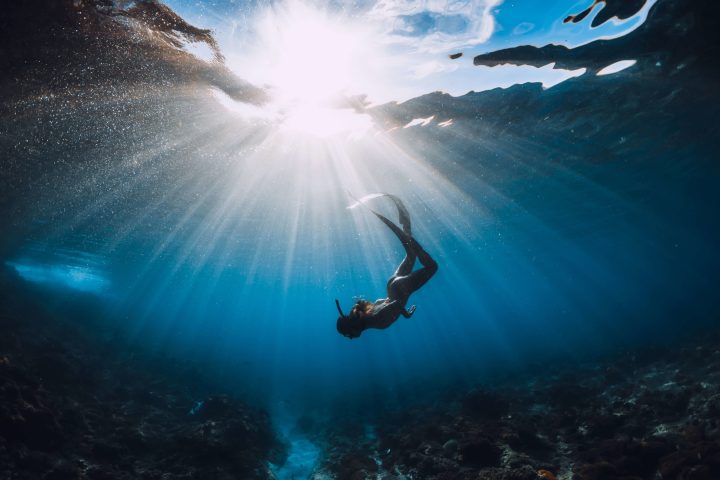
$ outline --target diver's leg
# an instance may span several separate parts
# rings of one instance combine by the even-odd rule
[[[433,274],[437,270],[438,266],[434,260],[422,247],[413,237],[409,238],[410,245],[412,249],[415,253],[417,255],[418,259],[423,266],[428,269],[433,270]]]
[[[419,244],[412,236],[409,240],[411,249],[416,253],[418,259],[424,267],[406,276],[395,279],[388,290],[393,292],[397,292],[396,296],[408,296],[420,288],[437,272],[438,266],[434,260]]]
[[[408,245],[404,244],[406,252],[405,257],[398,267],[392,277],[401,277],[409,275],[411,272],[416,260],[416,255],[414,250],[408,248]]]

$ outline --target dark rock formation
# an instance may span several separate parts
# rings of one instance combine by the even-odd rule
[[[653,480],[658,478],[711,479],[720,477],[720,434],[716,417],[707,414],[706,406],[720,395],[720,335],[714,333],[666,351],[662,357],[630,353],[607,359],[601,364],[588,363],[576,366],[546,365],[542,375],[510,378],[500,385],[459,394],[455,401],[389,412],[373,418],[357,417],[356,421],[377,424],[377,439],[356,433],[364,429],[333,430],[333,418],[327,419],[315,441],[327,444],[326,455],[318,470],[339,479],[369,477],[400,478],[404,475],[431,480],[460,479],[479,479],[534,480],[553,477],[583,480],[626,479]],[[609,369],[624,371],[623,378],[607,386],[604,373]],[[468,405],[499,415],[468,416]],[[572,401],[551,401],[558,396],[575,396]],[[703,357],[705,368],[698,368],[696,362]]]
[[[37,304],[38,294],[4,268],[0,273],[0,437],[0,478],[11,480],[34,479],[59,480],[76,479],[99,480],[130,479],[214,479],[236,478],[259,479],[269,478],[268,461],[283,462],[284,446],[275,438],[267,414],[226,395],[211,393],[218,390],[192,370],[191,366],[135,351],[116,337],[106,337],[92,330],[98,327],[50,315]]]
[[[495,392],[484,390],[477,390],[468,394],[463,401],[463,405],[468,414],[481,418],[490,418],[488,419],[498,418],[508,410],[508,399],[502,397]]]

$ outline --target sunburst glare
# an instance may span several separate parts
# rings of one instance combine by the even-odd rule
[[[338,134],[362,135],[371,124],[369,117],[358,112],[353,107],[359,100],[353,96],[364,92],[368,84],[376,84],[381,80],[373,73],[381,69],[382,49],[374,40],[370,30],[349,18],[295,1],[291,1],[269,7],[257,16],[253,24],[254,40],[240,51],[229,54],[231,67],[256,84],[267,88],[271,99],[266,109],[277,112],[277,121],[287,130],[323,138]]]

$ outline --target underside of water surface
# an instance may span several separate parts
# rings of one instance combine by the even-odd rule
[[[720,155],[720,7],[711,0],[556,1],[538,8],[534,1],[380,2],[31,0],[2,7],[0,22],[0,478],[9,480],[216,479],[580,479],[720,479]],[[375,303],[362,317],[354,306],[361,298]]]

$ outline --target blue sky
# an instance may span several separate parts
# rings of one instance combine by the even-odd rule
[[[652,1],[637,15],[623,22],[609,22],[595,29],[590,28],[591,17],[578,24],[563,24],[562,19],[587,7],[592,1],[559,0],[540,3],[536,0],[368,0],[352,2],[330,2],[290,0],[267,2],[232,0],[170,0],[166,3],[193,24],[213,30],[227,59],[227,65],[241,76],[256,83],[273,83],[266,71],[273,68],[273,61],[289,47],[275,41],[275,37],[289,30],[289,25],[306,23],[305,18],[316,16],[316,21],[332,23],[338,30],[355,36],[362,47],[352,51],[346,81],[348,94],[368,94],[374,104],[392,100],[405,100],[424,93],[440,90],[455,95],[530,81],[541,81],[549,86],[573,75],[568,72],[553,70],[550,66],[542,68],[503,66],[494,68],[476,67],[472,64],[473,55],[489,51],[524,44],[542,45],[552,43],[574,46],[600,38],[625,34],[641,24]],[[295,55],[309,60],[307,69],[321,69],[346,56],[343,49],[331,38],[321,37],[318,42],[309,44],[304,53]],[[449,60],[448,54],[463,52],[461,59]],[[269,26],[277,24],[277,35]],[[291,47],[298,42],[289,38]],[[306,37],[307,33],[299,31],[300,37]],[[291,67],[303,70],[297,63]]]

